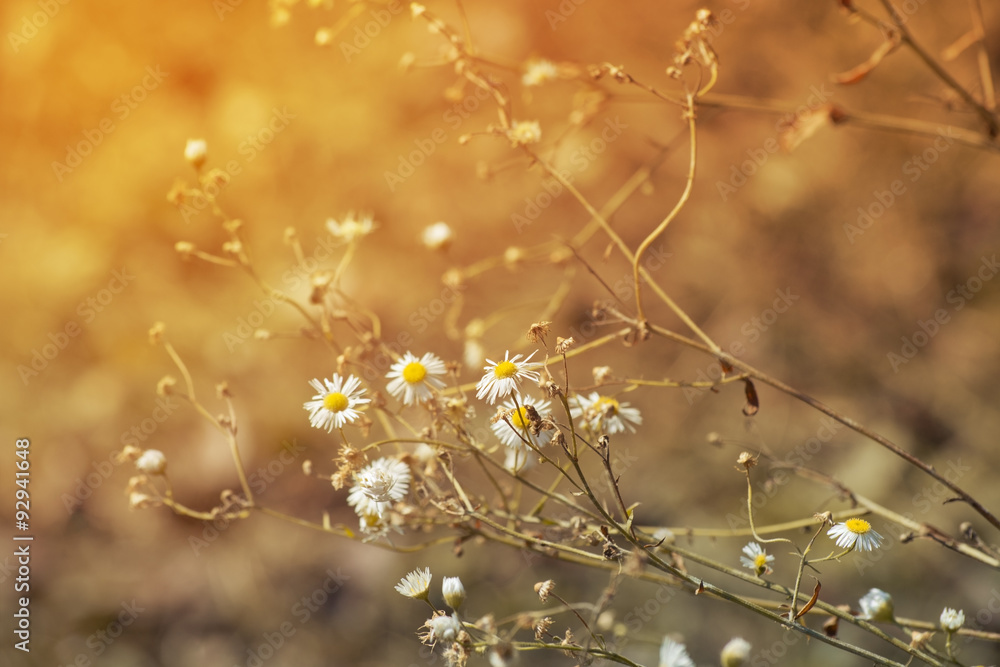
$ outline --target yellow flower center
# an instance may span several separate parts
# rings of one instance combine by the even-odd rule
[[[761,553],[756,555],[754,561],[756,570],[760,570],[766,568],[767,560],[767,556],[765,553]]]
[[[525,429],[529,426],[529,421],[526,414],[526,408],[522,406],[518,408],[511,414],[510,419],[512,425],[519,429]]]
[[[595,403],[594,406],[595,411],[604,416],[617,416],[619,413],[619,403],[615,398],[601,396]]]
[[[426,368],[421,363],[414,361],[406,365],[402,372],[402,376],[405,381],[410,384],[415,384],[423,381],[427,373]]]
[[[517,365],[510,361],[506,360],[497,364],[494,372],[496,379],[507,379],[515,375],[518,369]]]
[[[326,395],[323,401],[324,408],[332,412],[341,412],[349,406],[349,400],[347,396],[339,392],[334,392]]]
[[[855,518],[845,521],[845,527],[851,532],[860,535],[868,533],[871,529],[870,523],[862,519]]]

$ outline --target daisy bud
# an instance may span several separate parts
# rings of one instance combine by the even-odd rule
[[[890,622],[894,621],[894,605],[891,595],[877,588],[872,588],[868,593],[859,600],[859,602],[863,615],[866,620]]]
[[[462,583],[459,577],[444,577],[442,587],[442,592],[447,605],[457,612],[466,598],[466,592]]]
[[[955,632],[963,626],[965,619],[963,610],[957,610],[945,607],[940,616],[940,622],[942,629],[949,633]]]
[[[184,152],[185,159],[197,169],[203,165],[207,157],[207,142],[203,139],[188,139]]]

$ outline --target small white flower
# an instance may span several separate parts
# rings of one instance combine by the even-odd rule
[[[862,617],[867,620],[887,622],[892,622],[894,619],[894,604],[891,595],[877,588],[873,588],[858,601],[862,611]]]
[[[421,637],[424,644],[432,645],[439,641],[450,643],[456,641],[463,628],[461,622],[453,616],[446,615],[442,612],[438,612],[424,624],[429,630]]]
[[[431,250],[446,250],[451,244],[454,238],[453,232],[450,226],[444,222],[437,222],[427,227],[422,231],[421,238],[423,245]]]
[[[758,576],[772,572],[769,563],[774,561],[774,555],[768,555],[764,549],[756,542],[751,541],[742,550],[745,555],[740,557],[740,561],[743,566],[755,571]]]
[[[852,549],[856,547],[859,551],[868,551],[876,549],[881,546],[882,536],[873,530],[870,523],[860,518],[853,518],[835,525],[826,533],[831,539],[835,539],[838,546],[845,549]]]
[[[522,77],[522,84],[527,87],[538,86],[548,81],[559,79],[558,69],[551,61],[540,59],[531,61],[526,65],[526,70]]]
[[[534,144],[540,142],[541,138],[541,130],[538,121],[516,121],[512,121],[511,128],[507,134],[511,141],[513,146]]]
[[[372,233],[376,227],[371,214],[356,214],[351,210],[342,221],[338,221],[332,218],[327,220],[326,224],[328,229],[333,236],[342,241],[349,243],[353,242]]]
[[[539,416],[544,416],[550,412],[550,401],[543,399],[536,399],[526,396],[521,396],[519,407],[512,398],[507,400],[501,406],[506,410],[513,411],[506,420],[499,420],[492,424],[491,428],[498,439],[507,447],[519,450],[528,450],[525,440],[539,447],[546,445],[554,435],[554,430],[544,430],[533,436],[529,430],[530,422],[527,415],[529,406],[535,409]]]
[[[665,636],[661,645],[659,659],[659,667],[695,667],[695,664],[690,657],[684,644],[676,642]]]
[[[450,607],[456,611],[461,607],[466,598],[466,591],[459,577],[444,577],[442,585],[442,593],[446,603]]]
[[[437,377],[446,374],[446,364],[438,357],[431,353],[426,353],[419,358],[407,350],[403,357],[392,365],[386,376],[390,381],[387,386],[389,393],[407,405],[425,401],[432,397],[432,389],[442,389],[446,384]]]
[[[395,586],[395,590],[404,596],[416,599],[428,600],[428,592],[432,576],[429,567],[422,570],[418,569],[409,573]]]
[[[964,611],[945,607],[940,615],[940,622],[942,629],[949,633],[955,632],[963,626],[965,621]]]
[[[576,406],[571,408],[571,417],[576,418],[582,418],[581,424],[592,431],[613,434],[627,431],[635,433],[635,425],[642,425],[642,417],[638,409],[631,407],[628,402],[620,402],[614,398],[601,395],[595,392],[586,397],[575,396]]]
[[[135,462],[136,468],[141,472],[153,475],[163,475],[166,469],[167,463],[165,455],[159,450],[151,449],[145,451]]]
[[[746,663],[750,656],[751,644],[742,638],[736,637],[728,642],[721,651],[720,660],[722,667],[741,667]]]
[[[350,490],[347,501],[355,510],[358,515],[363,517],[372,514],[384,516],[394,503],[404,498],[408,491],[411,478],[411,473],[408,465],[398,459],[383,457],[371,463],[355,475],[355,483]]]
[[[346,424],[354,422],[361,415],[356,408],[371,401],[361,397],[365,390],[360,387],[360,380],[352,375],[344,378],[335,372],[331,381],[325,378],[321,381],[313,378],[310,383],[317,393],[312,400],[304,404],[305,409],[310,410],[310,422],[313,427],[326,429],[332,432],[333,428],[341,428]]]
[[[518,385],[521,379],[529,379],[536,382],[540,379],[539,373],[530,369],[542,366],[537,362],[528,362],[536,352],[532,353],[522,361],[518,361],[522,355],[518,354],[510,359],[508,350],[503,361],[497,362],[487,358],[487,364],[484,368],[484,375],[477,385],[477,399],[486,398],[491,405],[497,400],[508,396],[518,389]]]
[[[188,139],[185,147],[184,154],[185,159],[197,169],[203,165],[207,157],[207,142],[203,139]]]

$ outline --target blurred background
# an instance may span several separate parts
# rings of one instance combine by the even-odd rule
[[[443,40],[406,12],[334,2],[317,7],[222,0],[150,5],[117,1],[15,2],[3,3],[0,271],[6,276],[0,327],[3,521],[13,526],[13,439],[28,436],[31,445],[31,654],[12,650],[9,629],[0,654],[7,665],[430,665],[442,662],[413,636],[427,611],[391,590],[405,572],[429,564],[435,576],[462,575],[470,617],[539,608],[532,584],[553,577],[568,600],[596,600],[608,577],[472,542],[458,558],[448,546],[403,556],[256,516],[220,529],[158,509],[130,512],[124,490],[131,473],[113,457],[132,438],[166,453],[176,495],[188,505],[208,510],[237,482],[225,443],[188,406],[156,397],[156,380],[176,372],[162,348],[149,346],[147,329],[162,320],[213,414],[215,383],[226,379],[236,399],[244,461],[265,481],[261,502],[313,520],[355,521],[342,492],[301,475],[304,459],[328,468],[336,443],[307,422],[308,379],[331,375],[336,361],[317,344],[294,338],[259,341],[239,336],[262,294],[244,274],[178,257],[178,240],[216,253],[226,234],[208,212],[186,217],[166,200],[176,182],[196,176],[182,155],[187,138],[206,139],[209,167],[238,166],[219,201],[243,222],[260,273],[302,299],[308,289],[282,236],[294,225],[309,256],[328,218],[369,210],[380,227],[361,247],[345,278],[345,291],[381,317],[387,340],[410,333],[415,349],[461,361],[463,343],[444,336],[441,317],[420,314],[440,296],[445,270],[572,235],[588,218],[565,192],[519,229],[514,215],[531,216],[544,179],[501,139],[479,136],[462,146],[457,139],[496,122],[495,110],[462,92],[467,119],[444,94],[458,80],[452,68],[418,66],[439,59]],[[792,152],[774,151],[782,115],[706,106],[698,114],[698,176],[690,203],[657,243],[657,280],[725,350],[741,344],[740,357],[873,428],[940,470],[955,470],[963,487],[996,513],[1000,303],[993,259],[1000,236],[1000,155],[944,140],[851,127],[824,127]],[[583,129],[568,120],[590,88],[575,80],[524,89],[519,72],[528,59],[617,65],[661,91],[678,91],[665,74],[676,40],[702,5],[727,18],[712,39],[721,65],[715,92],[781,102],[788,110],[825,104],[978,130],[979,123],[910,51],[899,50],[859,84],[838,87],[830,78],[866,60],[882,39],[873,27],[849,21],[836,2],[506,2],[465,2],[475,46],[510,88],[515,118],[540,121],[543,151],[570,172],[575,185],[599,207],[663,146],[672,146],[645,186],[617,211],[612,222],[633,249],[676,203],[687,171],[687,146],[680,112],[635,88],[600,82],[610,96]],[[739,385],[715,393],[643,388],[624,397],[644,413],[643,429],[619,440],[622,480],[646,524],[727,528],[745,505],[745,483],[732,465],[743,446],[785,457],[797,450],[858,493],[952,534],[967,520],[993,545],[997,534],[933,480],[845,428],[831,430],[820,414],[760,384],[761,410],[748,420]],[[891,592],[900,616],[936,620],[944,605],[964,609],[968,626],[999,631],[997,573],[925,540],[903,544],[893,544],[869,567],[847,560],[822,566],[823,601],[853,605],[872,586]],[[719,602],[681,594],[659,605],[649,587],[625,582],[612,608],[621,623],[645,609],[624,653],[652,665],[663,633],[678,633],[699,664],[714,664],[721,646],[736,634],[784,664],[854,665],[861,659],[800,638],[790,646],[780,628]],[[543,258],[490,270],[470,282],[459,326],[503,312],[482,338],[487,356],[525,350],[524,332],[539,316],[563,273]],[[616,343],[580,358],[571,373],[588,384],[591,366],[609,365],[619,377],[702,379],[718,371],[710,358],[655,338],[632,349]],[[760,469],[758,522],[779,522],[848,506],[827,488],[798,480],[771,486],[765,465]],[[907,26],[937,55],[971,27],[966,3],[911,3]],[[581,265],[572,289],[554,318],[553,335],[597,336],[589,306],[610,296]],[[610,286],[630,279],[630,268],[596,236],[580,252]],[[744,539],[691,540],[688,546],[736,566]],[[419,231],[438,220],[452,225],[456,240],[446,254],[422,248]],[[971,48],[946,65],[957,80],[980,94],[975,52]],[[983,3],[991,64],[999,67],[1000,6]],[[386,177],[432,136],[443,137],[401,183]],[[1,555],[4,609],[13,609],[14,560],[8,547]],[[961,647],[965,664],[996,664],[997,648],[976,643]],[[263,313],[270,331],[294,331],[301,325],[294,310]],[[457,27],[456,4],[429,2],[427,7]],[[649,297],[650,319],[687,332]],[[345,28],[321,47],[314,36],[346,16]],[[902,658],[846,627],[842,637]],[[775,567],[788,576],[795,560],[778,550]],[[606,122],[622,129],[595,153]],[[419,65],[404,73],[398,62],[410,51]],[[526,665],[572,660],[525,655]]]

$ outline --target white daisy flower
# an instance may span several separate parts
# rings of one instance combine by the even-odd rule
[[[576,406],[571,408],[571,417],[576,418],[582,418],[581,424],[592,431],[613,434],[627,431],[635,433],[635,425],[642,425],[642,417],[638,409],[630,406],[629,402],[620,402],[614,398],[600,395],[596,391],[585,397],[575,396]]]
[[[326,223],[327,228],[333,236],[342,241],[349,243],[357,240],[372,233],[377,225],[375,224],[371,214],[357,214],[352,211],[346,215],[342,221],[338,221],[332,218],[328,219]]]
[[[547,400],[521,396],[519,407],[513,399],[507,399],[502,405],[503,409],[513,411],[506,420],[499,420],[492,424],[491,428],[498,439],[505,445],[510,448],[527,450],[526,440],[540,447],[546,445],[554,435],[555,430],[548,430],[540,431],[537,436],[529,432],[530,421],[527,415],[529,405],[542,417],[549,413],[551,403]]]
[[[395,586],[395,590],[401,594],[410,598],[427,600],[429,588],[432,577],[429,567],[422,570],[418,569],[409,573]]]
[[[312,400],[304,404],[305,409],[310,410],[310,422],[313,427],[322,428],[332,432],[333,428],[341,428],[346,424],[354,422],[360,415],[356,407],[371,402],[366,398],[361,398],[365,390],[360,385],[360,380],[352,375],[343,378],[335,372],[331,381],[325,378],[321,381],[313,378],[310,383],[317,393]]]
[[[552,62],[542,59],[538,59],[528,62],[522,78],[522,84],[527,87],[538,86],[548,81],[555,80],[559,78],[558,68]]]
[[[373,462],[356,474],[355,483],[350,490],[347,501],[354,508],[358,515],[363,517],[373,513],[383,517],[394,503],[404,498],[407,493],[411,479],[411,473],[408,465],[398,459],[383,457]]]
[[[428,352],[419,358],[407,351],[404,356],[393,364],[386,376],[390,381],[387,386],[389,393],[407,405],[425,401],[432,397],[432,389],[442,389],[446,384],[437,377],[446,374],[446,364],[437,356]]]
[[[745,555],[740,557],[740,561],[743,566],[752,570],[759,576],[772,572],[770,565],[768,564],[774,561],[774,555],[768,555],[764,549],[756,542],[751,541],[742,550]]]
[[[940,625],[946,632],[951,633],[955,632],[963,626],[965,621],[964,611],[945,607],[940,615]]]
[[[891,595],[877,588],[873,588],[858,601],[862,611],[862,617],[867,620],[890,622],[894,621],[894,604]]]
[[[749,642],[742,638],[738,637],[733,637],[724,647],[721,652],[720,661],[722,667],[743,667],[749,659],[752,646]]]
[[[540,378],[539,373],[530,369],[542,366],[537,362],[528,362],[537,351],[532,353],[522,361],[518,361],[522,355],[518,354],[511,359],[507,350],[503,361],[495,362],[487,358],[487,364],[484,368],[484,374],[477,386],[477,399],[486,398],[491,405],[499,399],[505,398],[517,390],[519,382],[523,379],[527,379],[537,382]]]
[[[446,250],[451,244],[454,238],[454,234],[452,229],[446,222],[437,222],[427,227],[422,231],[421,240],[424,246],[431,250]]]
[[[516,121],[512,121],[511,129],[506,133],[514,146],[534,144],[540,142],[541,138],[541,130],[538,121]]]
[[[881,546],[882,536],[873,530],[870,523],[860,518],[853,518],[835,525],[826,533],[831,539],[835,539],[838,546],[845,549],[852,549],[856,547],[859,551],[868,551],[876,549]]]
[[[695,664],[689,655],[684,644],[676,642],[665,636],[661,645],[659,660],[659,667],[695,667]]]

